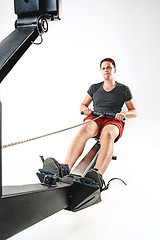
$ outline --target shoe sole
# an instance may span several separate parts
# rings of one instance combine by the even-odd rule
[[[56,163],[56,160],[53,158],[48,158],[44,161],[43,168],[44,169],[49,171],[53,174],[57,174],[59,177],[60,174],[59,169]]]
[[[93,180],[97,183],[99,184],[100,188],[102,188],[102,183],[100,178],[97,172],[93,170],[92,170],[86,174],[85,177],[88,178],[92,179]]]

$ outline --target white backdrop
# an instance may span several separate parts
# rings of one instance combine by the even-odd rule
[[[126,181],[128,185],[127,188],[119,182],[113,182],[108,191],[102,193],[102,202],[96,205],[77,213],[71,213],[64,210],[56,214],[11,238],[15,240],[24,239],[53,239],[60,240],[65,239],[69,240],[76,239],[97,239],[101,233],[101,239],[115,240],[119,239],[128,240],[160,240],[159,222],[160,210],[159,203],[160,199],[159,186],[160,178],[159,173],[160,165],[159,161],[160,121],[159,83],[160,75],[159,67],[160,47],[160,0],[137,0],[133,1],[121,0],[110,1],[106,0],[97,1],[93,0],[67,0],[62,3],[62,21],[50,22],[48,33],[43,35],[44,41],[40,46],[33,45],[25,54],[3,81],[1,85],[1,98],[3,109],[2,143],[4,144],[34,137],[74,125],[81,122],[83,118],[79,113],[79,106],[91,84],[102,80],[99,68],[99,61],[106,57],[111,57],[116,61],[117,67],[116,81],[126,84],[131,88],[136,104],[139,118],[127,120],[123,138],[115,146],[115,153],[118,157],[118,161],[113,161],[104,175],[106,181],[113,177],[120,177]],[[38,155],[55,157],[58,161],[63,162],[71,141],[78,129],[70,131],[13,147],[3,150],[3,185],[37,183],[36,171],[43,166]],[[1,22],[0,41],[13,31],[16,17],[12,0],[1,0],[0,7],[0,18]],[[85,149],[85,154],[93,144],[95,140],[90,140]]]

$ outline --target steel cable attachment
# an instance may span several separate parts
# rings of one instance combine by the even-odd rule
[[[75,128],[83,125],[96,120],[104,116],[102,115],[99,116],[92,120],[90,120],[86,122],[84,122],[80,124],[73,126],[63,129],[53,132],[46,134],[36,137],[31,138],[29,139],[16,142],[4,145],[1,147],[2,149],[13,146],[28,142],[39,139],[45,137],[53,135],[59,133]]]

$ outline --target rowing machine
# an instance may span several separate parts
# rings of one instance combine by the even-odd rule
[[[45,178],[42,184],[38,183],[36,184],[9,186],[2,186],[2,144],[1,139],[2,129],[1,125],[2,121],[2,105],[0,101],[0,227],[0,239],[4,240],[14,235],[40,221],[63,209],[67,209],[73,211],[77,211],[85,207],[87,207],[100,201],[101,200],[99,187],[92,181],[84,178],[83,175],[88,168],[96,159],[100,146],[99,140],[97,142],[85,157],[73,171],[70,175],[60,180],[56,177],[48,174]],[[17,14],[18,18],[15,24],[16,29],[5,39],[0,44],[0,82],[4,81],[3,80],[29,47],[33,44],[37,37],[48,31],[48,26],[47,21],[50,20],[59,19],[60,4],[62,0],[47,0],[43,1],[37,0],[14,0],[15,6],[15,13]],[[52,183],[47,185],[46,183]]]

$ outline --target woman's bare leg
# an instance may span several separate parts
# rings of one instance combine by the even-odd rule
[[[101,134],[100,139],[101,146],[100,149],[96,163],[95,168],[97,168],[99,173],[103,175],[105,171],[107,168],[108,167],[113,155],[114,142],[116,138],[117,138],[119,134],[119,130],[117,126],[113,125],[106,125],[102,130]]]
[[[86,143],[88,139],[89,139],[97,135],[99,130],[99,128],[97,124],[93,121],[94,122],[90,122],[82,126],[78,133],[75,137],[71,144],[66,157],[65,162],[65,163],[69,165],[69,169],[71,170],[73,166],[82,153],[84,149]]]

